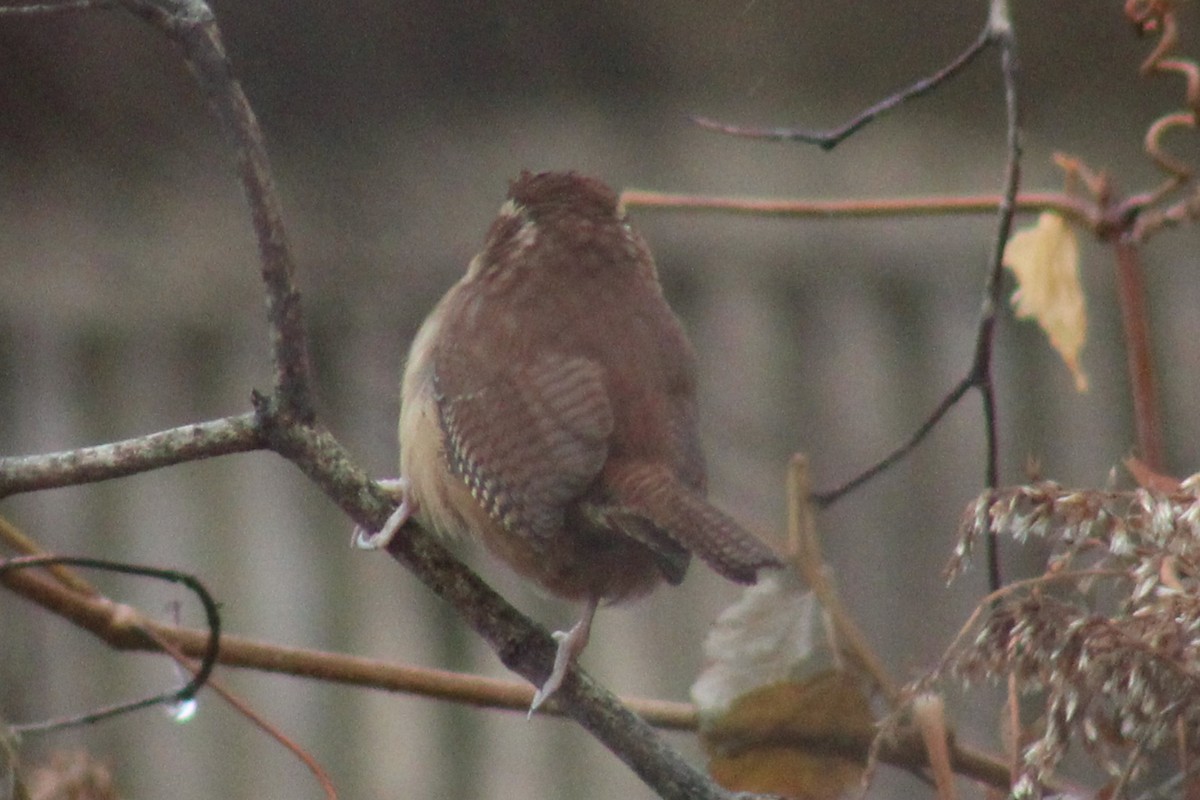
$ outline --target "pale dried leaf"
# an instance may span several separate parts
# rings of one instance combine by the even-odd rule
[[[1079,362],[1079,354],[1086,340],[1086,308],[1078,274],[1079,252],[1076,234],[1060,215],[1052,212],[1044,212],[1033,227],[1023,229],[1012,236],[1005,250],[1004,263],[1015,273],[1019,286],[1011,298],[1018,318],[1034,318],[1043,329],[1073,375],[1077,391],[1087,391],[1087,379]]]

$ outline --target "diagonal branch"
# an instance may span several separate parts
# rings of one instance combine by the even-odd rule
[[[250,209],[250,216],[259,246],[261,274],[265,287],[277,397],[283,408],[302,422],[314,419],[307,338],[305,334],[300,294],[294,283],[295,267],[283,221],[282,207],[275,188],[260,126],[238,80],[234,77],[213,12],[203,0],[121,0],[125,8],[160,30],[179,45],[197,82],[233,150],[238,174]]]

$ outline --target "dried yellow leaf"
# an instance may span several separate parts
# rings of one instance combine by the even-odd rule
[[[1086,308],[1078,273],[1079,252],[1077,238],[1073,229],[1055,212],[1043,212],[1035,225],[1017,232],[1009,241],[1004,254],[1004,264],[1014,271],[1019,286],[1011,298],[1018,318],[1034,318],[1046,333],[1052,346],[1057,350],[1074,377],[1076,389],[1081,392],[1087,391],[1088,381],[1079,362],[1079,354],[1086,340]]]
[[[701,741],[709,758],[709,771],[716,782],[733,791],[774,794],[797,800],[838,800],[861,782],[868,748],[875,734],[875,723],[860,681],[840,671],[822,671],[801,682],[788,681],[759,688],[737,699],[724,715],[707,721],[701,730]]]

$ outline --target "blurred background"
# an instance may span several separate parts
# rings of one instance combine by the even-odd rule
[[[1004,163],[1003,102],[995,52],[934,93],[873,124],[834,151],[720,138],[689,125],[689,112],[747,124],[833,127],[889,92],[940,67],[978,35],[987,4],[957,0],[532,3],[268,0],[214,4],[232,62],[265,131],[298,263],[323,421],[373,475],[395,475],[399,370],[415,327],[476,251],[512,177],[522,169],[581,169],[620,187],[809,199],[998,192]],[[18,455],[91,445],[248,410],[251,388],[269,388],[270,368],[254,241],[228,152],[173,44],[128,14],[112,11],[0,20],[0,455]],[[789,221],[638,211],[633,219],[656,253],[667,292],[703,356],[702,415],[715,501],[764,536],[783,536],[785,463],[794,451],[810,455],[819,489],[844,481],[905,439],[968,367],[994,216],[916,220]],[[173,567],[198,574],[221,600],[228,631],[275,642],[495,675],[506,671],[441,602],[388,558],[349,550],[350,523],[290,465],[266,453],[196,463],[109,483],[8,498],[0,510],[49,549]],[[347,798],[650,798],[649,789],[572,723],[225,669],[222,677],[319,759]],[[909,459],[819,517],[828,554],[847,602],[901,681],[930,668],[984,590],[982,568],[947,589],[941,576],[962,510],[981,489],[985,458],[978,399],[970,395]],[[1183,104],[1181,81],[1135,75],[1152,42],[1135,38],[1118,1],[1017,4],[1025,121],[1025,188],[1052,190],[1062,185],[1050,154],[1064,150],[1112,173],[1119,190],[1150,188],[1160,179],[1139,149],[1148,123]],[[1093,388],[1082,395],[1033,324],[1001,320],[996,367],[1004,482],[1023,482],[1028,458],[1065,485],[1102,485],[1134,440],[1109,251],[1084,237],[1082,266],[1092,328],[1082,358]],[[155,710],[29,742],[24,758],[80,746],[107,760],[127,797],[319,797],[305,768],[213,698],[205,698],[194,721],[181,726]],[[81,632],[12,596],[0,596],[0,716],[26,722],[134,696],[176,680],[163,658],[111,653]],[[583,664],[614,691],[683,700],[700,667],[706,628],[739,591],[701,567],[680,587],[601,613]],[[1159,235],[1145,250],[1171,470],[1188,475],[1200,461],[1200,288],[1194,227]],[[547,626],[568,625],[578,610],[540,597],[471,545],[456,550],[511,600]],[[993,698],[972,694],[949,699],[968,742],[996,747]],[[102,588],[163,617],[176,593],[99,575]],[[910,778],[885,769],[873,797],[930,792]],[[1006,576],[1036,569],[1038,553],[1003,548]],[[1196,5],[1184,8],[1185,52],[1200,53]],[[1195,140],[1176,133],[1169,144],[1196,164]],[[692,736],[671,738],[699,762]]]

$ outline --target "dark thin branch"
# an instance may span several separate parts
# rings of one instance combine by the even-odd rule
[[[962,399],[968,391],[976,385],[974,373],[963,378],[955,388],[943,399],[929,416],[905,442],[879,461],[855,477],[831,490],[812,494],[813,500],[819,508],[825,508],[836,502],[842,497],[866,483],[905,457],[922,442],[947,412]]]
[[[1004,0],[994,0],[989,22],[981,41],[999,43],[1001,50],[1007,117],[1007,159],[1004,187],[997,206],[998,217],[997,232],[985,281],[972,361],[967,373],[906,442],[860,474],[834,489],[812,495],[818,507],[827,507],[907,456],[927,435],[947,412],[973,388],[981,392],[985,425],[986,459],[985,477],[988,488],[998,485],[999,463],[995,396],[992,375],[993,352],[997,311],[1002,303],[1003,254],[1010,236],[1016,211],[1020,178],[1020,123],[1016,84],[1017,63],[1012,28]],[[989,580],[994,591],[1001,581],[994,540],[988,539]]]
[[[156,579],[184,585],[198,597],[204,609],[208,630],[207,641],[199,668],[191,679],[181,688],[133,701],[113,705],[75,716],[34,723],[10,725],[10,729],[22,734],[47,732],[89,724],[151,706],[189,701],[206,683],[218,659],[220,638],[220,616],[216,602],[202,583],[194,576],[176,571],[85,557],[47,555],[14,558],[0,561],[0,575],[18,570],[59,565],[81,567]],[[115,610],[117,605],[106,600],[107,604]],[[132,626],[140,627],[135,620]]]
[[[76,485],[113,479],[209,457],[256,450],[265,447],[254,413],[193,424],[119,442],[48,454],[0,458],[0,498],[17,493]]]
[[[992,376],[993,353],[997,310],[1001,304],[1003,257],[1012,229],[1021,174],[1021,118],[1017,82],[1018,65],[1015,38],[1007,0],[992,0],[988,26],[1001,46],[1001,66],[1005,90],[1007,155],[1003,200],[998,212],[997,231],[988,274],[972,371],[981,394],[986,431],[987,459],[985,480],[988,488],[993,489],[999,485],[999,454],[995,391]],[[987,539],[989,586],[992,591],[998,589],[1002,581],[995,535]]]
[[[271,332],[272,357],[276,372],[276,392],[285,410],[303,423],[313,420],[310,368],[300,294],[294,283],[295,267],[283,221],[282,207],[275,189],[263,137],[254,113],[228,60],[212,10],[201,0],[122,0],[126,8],[156,27],[179,44],[199,86],[234,151],[237,171],[250,208],[252,224],[259,243],[261,274],[267,292],[267,314]]]
[[[808,131],[792,128],[756,128],[734,125],[699,116],[691,116],[691,121],[705,130],[746,138],[771,141],[794,141],[815,144],[825,150],[830,150],[882,114],[900,105],[906,101],[926,94],[964,69],[993,42],[994,32],[990,24],[965,51],[940,70],[887,97],[864,111],[840,127],[827,131]]]

